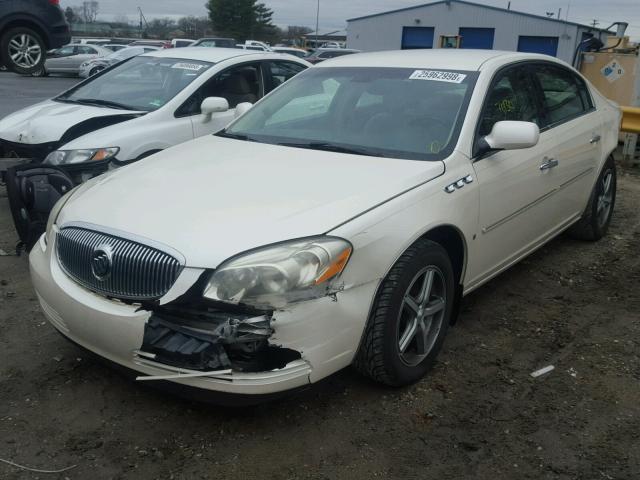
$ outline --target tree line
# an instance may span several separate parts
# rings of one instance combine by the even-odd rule
[[[156,18],[151,20],[146,24],[139,27],[145,38],[156,38],[163,39],[179,37],[198,38],[208,36],[233,37],[239,42],[249,39],[261,40],[271,43],[276,43],[282,40],[294,40],[305,34],[310,33],[313,29],[302,26],[290,26],[285,29],[281,29],[273,23],[274,11],[258,0],[208,0],[205,5],[209,16],[187,16],[178,19],[166,18]],[[95,23],[99,10],[99,1],[83,1],[79,6],[65,8],[65,14],[69,23]],[[120,28],[131,27],[128,18],[124,15],[120,15],[109,24],[116,29]]]

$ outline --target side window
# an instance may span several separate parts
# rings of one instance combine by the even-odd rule
[[[73,55],[76,50],[77,47],[71,46],[65,46],[67,47],[63,47],[56,51],[56,54],[60,56],[68,56]]]
[[[235,108],[240,103],[246,102],[254,103],[263,95],[261,85],[261,78],[259,64],[245,64],[228,69],[216,75],[202,86],[176,111],[175,116],[180,117],[200,114],[200,107],[203,100],[209,97],[223,97],[227,100],[231,109]]]
[[[560,67],[556,67],[551,65],[542,65],[534,67],[534,72],[536,77],[540,84],[543,93],[544,101],[544,110],[546,118],[546,126],[552,125],[566,121],[576,117],[584,113],[592,108],[591,99],[583,81],[577,77],[571,72]]]
[[[79,46],[78,45],[76,54],[96,54],[96,52],[92,47],[86,46]]]
[[[281,85],[307,68],[303,65],[286,61],[272,61],[268,63],[268,68],[270,69],[271,85],[269,89],[265,93],[265,94]]]
[[[533,92],[532,85],[527,75],[527,70],[522,67],[514,67],[501,73],[493,82],[485,102],[480,123],[479,135],[484,136],[490,133],[495,123],[507,120],[533,122],[541,126],[538,110]]]

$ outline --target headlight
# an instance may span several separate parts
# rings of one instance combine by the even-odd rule
[[[342,272],[348,261],[352,252],[352,245],[345,240],[333,237],[319,237],[303,240],[299,240],[264,248],[238,257],[224,263],[210,276],[203,294],[208,299],[235,304],[243,304],[262,309],[277,309],[296,302],[321,297],[330,293],[332,284]]]
[[[119,151],[119,147],[110,147],[106,148],[89,149],[69,150],[57,150],[49,154],[42,163],[50,165],[61,165],[81,163],[87,161],[101,161],[113,158]]]

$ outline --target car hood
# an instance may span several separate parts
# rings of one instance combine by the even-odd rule
[[[250,249],[282,241],[326,233],[343,223],[412,188],[445,173],[443,162],[412,161],[342,154],[255,143],[209,136],[174,147],[97,179],[69,200],[57,219],[58,226],[76,222],[91,224],[95,228],[115,231],[160,242],[182,253],[190,267],[214,268],[229,257]]]
[[[129,116],[144,113],[124,110],[89,106],[65,103],[49,100],[23,109],[0,120],[0,138],[7,141],[26,144],[38,144],[59,141],[69,129],[85,121],[103,117]],[[118,123],[116,118],[112,123]]]

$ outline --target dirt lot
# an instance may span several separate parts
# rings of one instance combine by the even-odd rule
[[[437,368],[420,383],[400,391],[375,386],[349,369],[294,397],[270,404],[246,409],[227,409],[187,402],[143,388],[91,360],[59,336],[39,312],[29,280],[26,257],[0,256],[0,458],[43,469],[75,468],[57,476],[31,473],[0,463],[0,479],[54,478],[85,479],[129,478],[338,479],[404,478],[439,479],[639,479],[640,471],[640,175],[627,173],[619,179],[619,200],[610,235],[598,244],[580,243],[563,236],[466,299],[458,326],[451,330]],[[0,188],[0,248],[10,251],[15,241],[4,191]],[[556,368],[551,374],[532,380],[529,373],[552,363]]]

